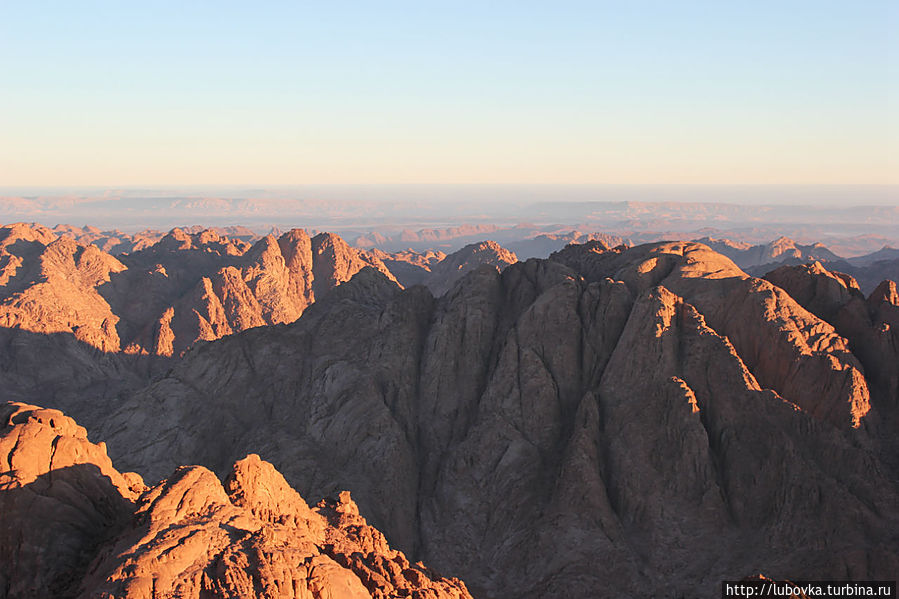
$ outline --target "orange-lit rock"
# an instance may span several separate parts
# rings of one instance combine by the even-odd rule
[[[196,466],[179,468],[173,475],[148,490],[136,474],[121,475],[113,468],[103,445],[89,443],[84,429],[60,412],[22,404],[4,404],[0,412],[6,424],[0,436],[0,453],[6,460],[0,480],[0,504],[3,508],[0,537],[0,597],[117,597],[139,599],[166,596],[193,598],[212,596],[321,598],[340,597],[365,599],[404,596],[462,599],[470,596],[461,580],[440,578],[421,564],[410,564],[402,553],[391,549],[381,533],[367,524],[346,492],[312,510],[273,467],[253,454],[235,463],[224,487],[210,470]]]

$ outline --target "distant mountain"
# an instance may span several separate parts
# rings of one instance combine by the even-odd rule
[[[391,235],[398,230],[445,229],[464,224],[504,227],[513,222],[560,223],[583,230],[601,230],[623,235],[625,229],[680,232],[682,237],[688,232],[711,226],[724,230],[768,228],[767,238],[788,235],[798,239],[795,230],[810,226],[840,235],[878,234],[895,237],[899,216],[896,185],[825,186],[629,185],[378,185],[370,186],[310,185],[274,188],[211,187],[182,189],[162,188],[40,190],[0,189],[0,211],[7,219],[47,223],[90,223],[101,227],[131,230],[136,226],[166,230],[185,223],[203,222],[207,226],[224,226],[240,223],[253,227],[277,226],[288,229],[300,223],[309,228],[341,232],[354,229]],[[449,251],[488,237],[500,243],[511,241],[484,230],[480,239],[468,239]],[[409,247],[378,247],[388,252]],[[531,235],[559,232],[544,229]],[[391,234],[381,229],[389,225]]]
[[[609,248],[623,245],[628,246],[633,245],[630,241],[622,237],[605,233],[583,233],[576,231],[571,231],[567,233],[538,235],[533,238],[507,243],[507,247],[512,251],[522,260],[530,258],[547,258],[551,254],[562,249],[570,243],[581,244],[596,240],[602,241]]]
[[[492,241],[486,241],[469,245],[447,256],[442,260],[431,267],[431,271],[424,280],[424,285],[428,287],[436,297],[440,297],[454,287],[456,282],[469,273],[483,266],[491,266],[500,271],[518,261],[515,254]]]
[[[92,230],[83,231],[87,244],[79,243],[70,229],[17,224],[0,227],[0,325],[43,333],[72,332],[77,339],[105,351],[169,356],[178,355],[198,341],[211,341],[252,327],[293,322],[312,303],[368,265],[398,283],[391,267],[402,277],[403,286],[424,284],[441,296],[461,277],[484,263],[501,269],[517,261],[515,255],[492,241],[473,244],[449,256],[439,252],[368,252],[351,247],[337,235],[321,233],[312,237],[299,228],[279,236],[264,236],[252,245],[242,239],[223,236],[213,229],[174,229],[143,249],[114,257],[92,244]]]
[[[899,257],[895,258],[879,259],[872,261],[863,260],[860,264],[851,260],[825,264],[830,269],[837,270],[853,277],[857,282],[863,292],[869,294],[873,292],[881,282],[887,279],[895,281],[899,280]],[[890,256],[892,252],[878,252],[882,257]]]
[[[416,230],[406,229],[390,234],[383,234],[379,232],[369,232],[355,238],[352,243],[357,247],[365,249],[379,249],[385,251],[401,251],[407,248],[420,251],[437,250],[444,251],[457,249],[473,241],[478,242],[500,230],[498,226],[490,224],[469,224],[454,227],[442,228],[429,228]]]
[[[381,259],[403,287],[422,285],[427,287],[438,297],[444,294],[463,276],[482,265],[489,265],[501,270],[518,261],[516,255],[493,241],[485,241],[469,245],[448,255],[438,251],[416,252],[410,250],[388,254],[379,250],[372,250],[371,254]]]
[[[446,254],[440,251],[429,250],[422,252],[417,252],[410,250],[389,253],[374,249],[369,252],[380,259],[396,278],[403,287],[408,287],[420,284],[424,284],[433,267],[445,258]]]
[[[819,243],[805,245],[799,244],[787,237],[781,237],[767,244],[753,245],[743,242],[737,242],[726,239],[715,239],[706,237],[694,240],[706,245],[730,258],[741,268],[747,269],[793,259],[805,262],[817,260],[824,262],[840,261],[844,260]]]
[[[861,267],[870,266],[877,262],[899,260],[899,249],[886,246],[878,251],[863,255],[850,258],[847,260],[851,265]]]
[[[755,276],[762,276],[782,266],[801,266],[819,262],[828,269],[851,276],[862,292],[870,294],[884,279],[899,280],[899,251],[887,246],[873,253],[846,259],[839,256],[820,243],[804,245],[783,237],[766,244],[752,245],[744,242],[704,237],[696,240],[726,255],[747,272]]]

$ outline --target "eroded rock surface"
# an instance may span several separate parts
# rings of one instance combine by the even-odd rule
[[[67,230],[52,230],[36,225],[17,224],[0,227],[0,326],[40,333],[71,333],[78,340],[106,352],[177,356],[197,342],[212,340],[257,326],[294,322],[310,304],[366,266],[374,267],[393,280],[393,276],[379,258],[349,246],[336,235],[323,233],[310,238],[304,230],[295,229],[276,238],[269,234],[251,245],[242,239],[225,237],[212,230],[189,231],[176,228],[153,243],[136,245],[130,254],[114,257],[93,244],[75,241],[92,239],[90,231],[77,235]]]
[[[155,597],[378,598],[403,596],[439,599],[463,599],[470,596],[461,580],[441,578],[420,563],[411,564],[401,552],[391,549],[382,533],[367,524],[347,491],[311,509],[271,465],[253,454],[235,463],[223,486],[213,473],[200,466],[179,467],[170,477],[148,489],[136,474],[121,474],[113,468],[103,445],[89,442],[85,430],[59,411],[7,402],[0,409],[5,426],[0,434],[0,454],[5,459],[0,480],[0,598],[74,597],[151,599]]]

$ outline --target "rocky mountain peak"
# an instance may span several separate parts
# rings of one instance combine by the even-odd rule
[[[879,284],[869,298],[869,303],[875,304],[886,303],[895,306],[899,306],[899,292],[897,292],[897,283],[890,280],[885,280]]]
[[[438,297],[449,291],[460,278],[482,266],[491,266],[498,270],[502,270],[508,266],[518,261],[514,253],[504,248],[495,242],[487,241],[470,244],[455,252],[448,255],[432,267],[430,274],[423,283]]]
[[[410,564],[403,554],[390,548],[382,534],[366,524],[347,492],[312,511],[271,465],[253,454],[235,463],[224,487],[212,472],[200,466],[178,467],[172,475],[147,490],[135,475],[120,475],[112,466],[103,446],[89,443],[84,429],[60,412],[21,404],[0,405],[0,415],[7,424],[0,432],[0,455],[8,456],[0,480],[0,503],[4,516],[0,523],[0,598],[113,596],[134,599],[162,596],[215,596],[321,598],[334,596],[363,599],[412,596],[440,599],[465,599],[470,597],[462,581],[440,577],[420,564]]]

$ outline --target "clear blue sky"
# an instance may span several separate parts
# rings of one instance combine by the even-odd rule
[[[128,2],[0,0],[0,185],[404,183],[899,183],[899,2],[883,0],[797,1],[445,2]]]

